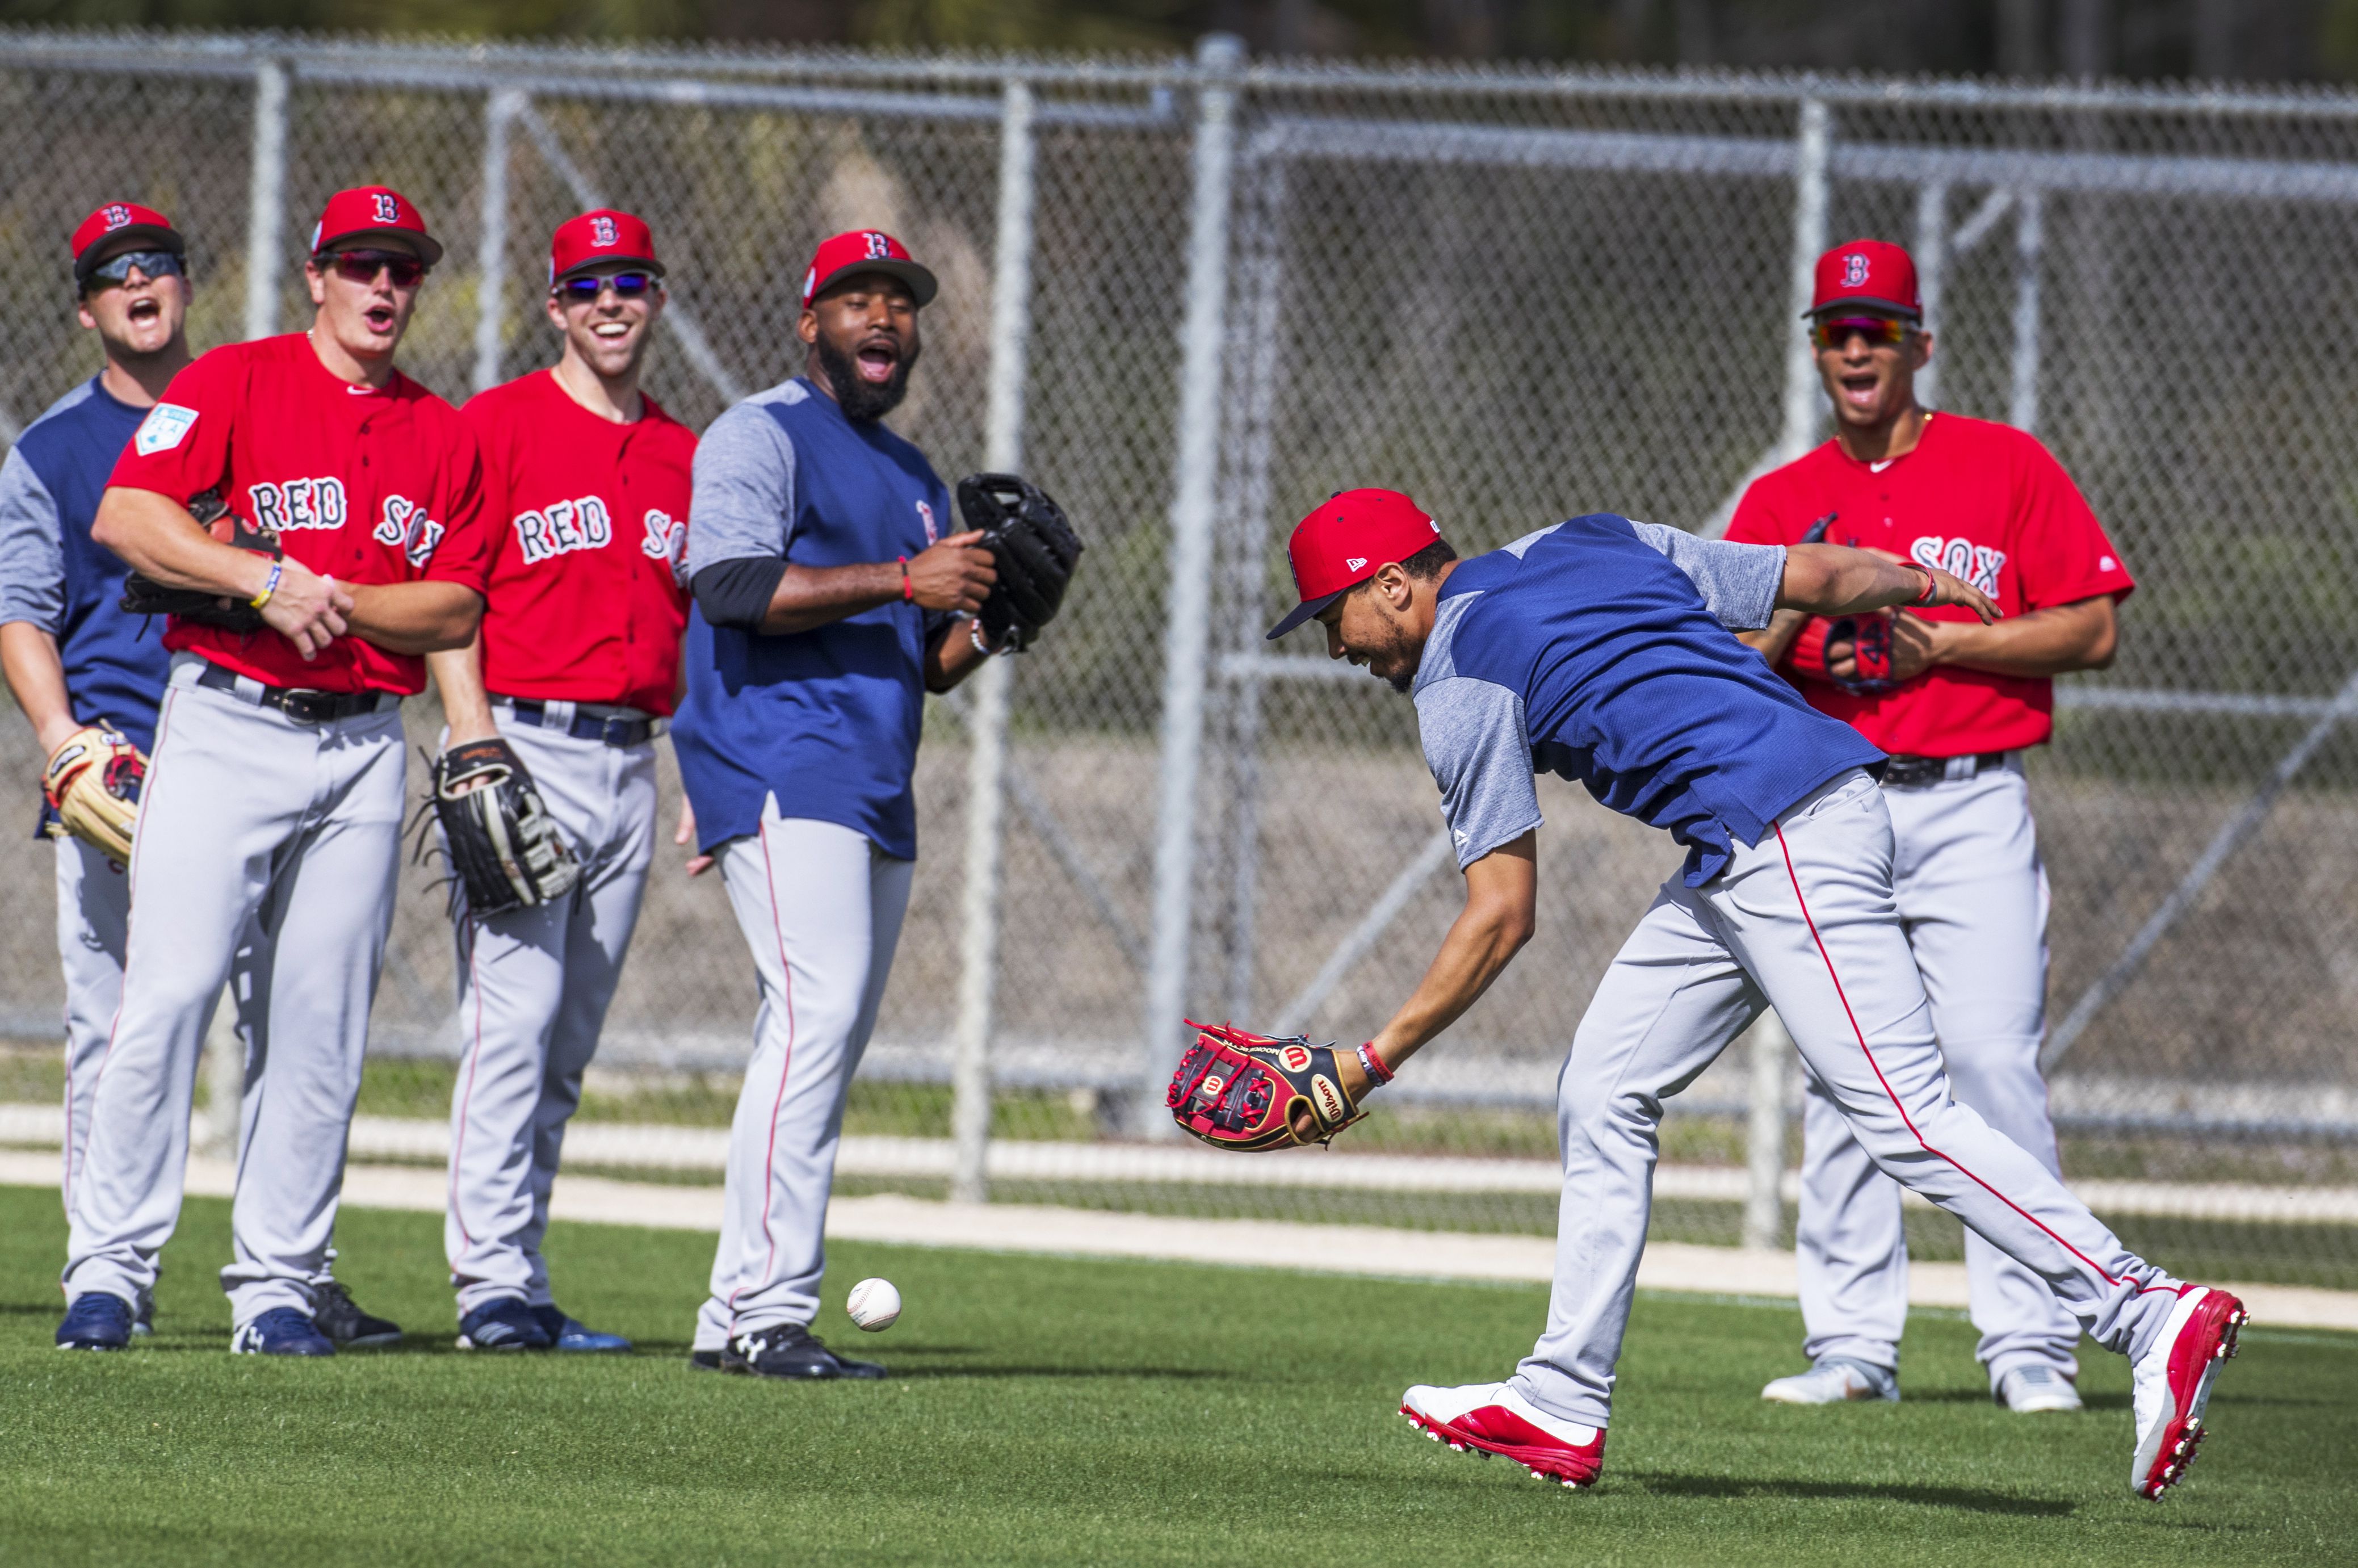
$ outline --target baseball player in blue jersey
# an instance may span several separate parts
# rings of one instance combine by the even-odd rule
[[[1841,616],[1898,605],[1963,606],[1985,622],[1997,613],[1984,592],[1941,569],[1839,546],[1717,544],[1613,515],[1581,516],[1459,562],[1430,517],[1396,492],[1350,491],[1314,511],[1293,533],[1291,557],[1302,601],[1270,635],[1317,618],[1334,657],[1351,659],[1410,695],[1466,883],[1466,904],[1415,993],[1358,1054],[1332,1053],[1340,1086],[1320,1077],[1296,1121],[1310,1135],[1347,1124],[1358,1099],[1469,1008],[1533,933],[1538,876],[1536,771],[1579,781],[1602,804],[1668,830],[1688,851],[1600,981],[1559,1079],[1563,1178],[1553,1292],[1545,1332],[1509,1380],[1408,1390],[1401,1413],[1452,1447],[1509,1455],[1542,1477],[1585,1487],[1599,1475],[1617,1362],[1645,1238],[1662,1106],[1768,1006],[1791,1032],[1809,1073],[1880,1168],[2043,1277],[2099,1345],[2132,1357],[2136,1436],[2131,1488],[2158,1498],[2190,1462],[2213,1377],[2245,1315],[2232,1294],[2179,1281],[2132,1253],[2038,1160],[1952,1098],[1894,899],[1892,822],[1873,773],[1885,759],[1850,727],[1817,712],[1730,633],[1763,627],[1779,607]],[[1199,1136],[1219,1129],[1195,1109],[1228,1109],[1234,1077],[1215,1095],[1175,1086],[1174,1104]],[[1324,1053],[1278,1050],[1260,1074]]]
[[[687,635],[687,690],[673,731],[698,849],[690,871],[717,861],[759,976],[755,1042],[732,1126],[722,1227],[709,1289],[695,1330],[691,1364],[768,1378],[881,1378],[882,1367],[836,1356],[808,1334],[823,1271],[822,1231],[847,1089],[873,1026],[905,910],[916,846],[912,780],[925,693],[949,690],[990,651],[974,620],[996,577],[978,532],[942,536],[951,498],[922,453],[880,422],[901,399],[919,351],[919,311],[936,296],[936,279],[888,234],[862,230],[824,242],[805,281],[799,331],[807,351],[805,373],[732,406],[706,432],[696,455],[687,556],[694,605]]]
[[[0,669],[43,750],[52,795],[66,791],[65,809],[45,801],[40,827],[56,839],[59,945],[66,985],[66,1117],[61,1195],[70,1213],[90,1126],[90,1102],[121,995],[130,896],[124,858],[171,658],[153,628],[119,607],[127,565],[92,538],[92,521],[119,455],[175,375],[190,362],[184,324],[191,294],[184,240],[163,213],[131,202],[107,202],[92,212],[70,236],[79,321],[100,340],[104,367],[28,425],[0,467]],[[395,1325],[361,1312],[340,1284],[324,1273],[317,1282],[323,1329],[342,1345],[384,1343],[400,1336]],[[101,831],[81,836],[72,790],[104,791],[108,752],[115,753],[121,843]],[[142,1294],[132,1332],[148,1333],[153,1296]],[[76,761],[92,775],[83,784],[67,773]]]

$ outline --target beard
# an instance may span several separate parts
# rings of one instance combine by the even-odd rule
[[[854,360],[822,336],[816,340],[813,346],[845,416],[855,423],[874,422],[897,406],[905,396],[909,376],[919,356],[914,346],[896,361],[892,376],[883,384],[870,384],[861,377]]]

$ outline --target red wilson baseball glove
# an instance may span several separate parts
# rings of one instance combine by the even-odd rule
[[[1249,1152],[1297,1146],[1308,1141],[1322,1144],[1365,1116],[1344,1089],[1333,1045],[1312,1046],[1305,1037],[1270,1038],[1223,1025],[1201,1025],[1186,1021],[1198,1031],[1196,1041],[1183,1057],[1168,1091],[1167,1102],[1179,1127],[1206,1144],[1225,1150]],[[1308,1109],[1315,1133],[1306,1140],[1293,1125],[1297,1111]]]

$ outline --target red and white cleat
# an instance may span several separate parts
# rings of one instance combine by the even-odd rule
[[[2215,1378],[2223,1361],[2235,1354],[2238,1334],[2249,1317],[2239,1299],[2221,1290],[2189,1284],[2181,1288],[2179,1300],[2153,1347],[2134,1366],[2134,1399],[2137,1440],[2131,1475],[2132,1490],[2139,1497],[2157,1501],[2185,1475],[2205,1433],[2203,1416]]]
[[[1400,1412],[1435,1442],[1445,1442],[1453,1451],[1503,1455],[1524,1466],[1535,1479],[1556,1481],[1574,1490],[1593,1485],[1600,1474],[1605,1444],[1605,1430],[1563,1421],[1538,1410],[1505,1382],[1445,1388],[1416,1385],[1405,1393]]]

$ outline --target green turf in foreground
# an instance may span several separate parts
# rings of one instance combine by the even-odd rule
[[[1910,1323],[1904,1405],[1799,1411],[1760,1404],[1758,1385],[1799,1366],[1793,1310],[1650,1297],[1636,1309],[1605,1483],[1579,1495],[1420,1441],[1393,1412],[1404,1385],[1503,1376],[1541,1321],[1542,1292],[858,1246],[836,1249],[821,1331],[891,1362],[887,1384],[782,1387],[687,1370],[684,1342],[710,1254],[704,1236],[559,1226],[549,1249],[568,1309],[641,1341],[633,1358],[491,1357],[453,1353],[436,1218],[356,1210],[342,1221],[343,1272],[365,1304],[422,1331],[411,1348],[298,1365],[226,1356],[227,1312],[211,1276],[226,1253],[226,1206],[195,1202],[169,1254],[153,1346],[114,1357],[51,1350],[62,1236],[54,1193],[0,1188],[0,1562],[33,1563],[780,1563],[820,1561],[1735,1563],[2186,1564],[2348,1560],[2358,1531],[2358,1336],[2254,1334],[2223,1381],[2202,1465],[2165,1506],[2128,1498],[2125,1367],[2091,1352],[2086,1415],[2017,1419],[1987,1403],[1966,1325],[1939,1316]],[[871,1339],[841,1319],[842,1290],[866,1272],[892,1277],[910,1303],[900,1325]]]

